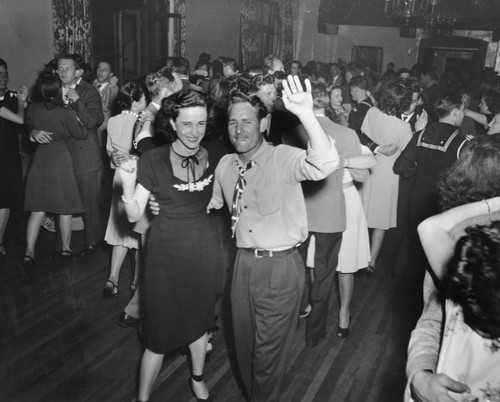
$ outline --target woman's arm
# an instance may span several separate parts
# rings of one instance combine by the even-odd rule
[[[450,235],[450,231],[459,223],[467,219],[500,210],[500,197],[496,197],[481,201],[460,206],[431,217],[423,221],[418,227],[418,231],[421,242],[430,265],[437,277],[441,280],[445,273],[445,267],[452,255],[455,245],[455,241]]]
[[[353,180],[360,182],[365,182],[368,178],[370,173],[368,169],[369,169],[377,165],[377,160],[372,154],[368,154],[345,158],[343,161],[343,166],[348,168]]]
[[[476,122],[483,125],[483,126],[487,126],[488,124],[488,122],[486,117],[484,114],[473,111],[472,110],[466,109],[464,112],[465,116],[470,118],[474,120]]]
[[[117,169],[118,178],[121,179],[123,191],[122,199],[129,222],[134,222],[138,221],[144,212],[151,192],[138,183],[136,185],[137,175],[137,158],[130,158],[129,160],[121,164]]]
[[[17,112],[15,113],[5,107],[0,107],[0,117],[13,122],[17,124],[24,124],[24,111],[26,99],[27,99],[28,91],[26,87],[21,87],[18,91],[17,97],[18,103]]]

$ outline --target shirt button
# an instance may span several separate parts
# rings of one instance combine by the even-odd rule
[[[252,233],[252,230],[250,228],[249,232]]]
[[[244,208],[245,209],[249,208],[245,205]]]

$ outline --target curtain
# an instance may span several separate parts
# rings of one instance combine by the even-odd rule
[[[240,34],[240,62],[242,69],[245,69],[252,64],[258,59],[257,38],[256,13],[256,6],[254,0],[241,0]]]
[[[280,39],[279,53],[277,56],[282,60],[286,60],[291,62],[293,59],[294,36],[293,31],[293,6],[291,0],[278,0],[279,4],[281,20]]]
[[[260,59],[262,49],[258,49],[258,30],[257,26],[260,21],[256,20],[256,0],[241,0],[240,38],[240,60],[243,70],[250,65],[255,65]],[[276,49],[269,49],[269,51],[281,59],[291,61],[293,58],[293,44],[294,40],[293,33],[293,7],[292,0],[271,0],[278,6],[279,14],[278,19],[280,26],[278,27],[279,37]]]
[[[75,53],[81,55],[87,61],[92,60],[92,40],[91,19],[90,0],[53,0],[52,6],[54,26],[54,50],[56,56]]]
[[[181,52],[180,56],[183,57],[185,56],[185,51],[186,29],[186,17],[185,19],[186,11],[186,0],[174,0],[174,7],[175,13],[177,13],[181,15],[180,28],[180,52]]]

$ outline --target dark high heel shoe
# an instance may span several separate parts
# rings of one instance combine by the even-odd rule
[[[119,291],[117,286],[115,285],[113,281],[109,280],[107,280],[104,287],[103,292],[103,298],[105,299],[109,298],[116,297],[119,295]],[[112,286],[111,287],[107,286],[108,284],[109,282]]]
[[[209,395],[206,399],[199,398],[194,391],[193,382],[202,382],[203,380],[203,375],[198,375],[200,376],[194,375],[193,375],[189,378],[188,383],[190,388],[193,395],[196,399],[198,401],[213,402],[213,401]]]
[[[341,338],[342,339],[346,338],[349,334],[350,329],[351,317],[350,315],[349,317],[349,323],[347,327],[347,328],[338,327],[336,333],[337,337]]]

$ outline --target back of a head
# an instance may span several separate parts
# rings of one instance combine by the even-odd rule
[[[130,110],[134,101],[137,102],[141,99],[144,94],[144,91],[141,84],[137,81],[128,81],[120,87],[116,99],[116,103],[120,111]]]
[[[454,254],[448,264],[445,281],[446,295],[462,308],[465,323],[482,336],[491,339],[496,339],[500,337],[500,272],[498,268],[500,264],[500,221],[494,221],[488,225],[480,225],[468,227],[464,236],[457,242]]]
[[[355,87],[365,91],[368,90],[368,84],[367,79],[363,76],[356,76],[358,77],[353,77],[350,82],[349,85],[350,88],[354,88]]]
[[[42,72],[37,81],[37,91],[40,95],[42,101],[48,109],[52,109],[56,106],[63,104],[62,98],[62,94],[61,83],[58,76],[56,74],[49,72]]]
[[[439,119],[445,118],[450,115],[452,111],[456,109],[460,109],[463,105],[462,98],[459,93],[447,93],[439,98],[434,105],[434,110]]]
[[[437,185],[441,210],[447,210],[457,206],[489,198],[496,196],[500,196],[500,135],[484,135],[475,138],[465,144],[460,154],[460,157],[450,168],[443,172]]]
[[[175,72],[177,72],[181,74],[189,74],[189,70],[190,66],[189,67],[189,62],[186,58],[182,57],[176,57],[173,62],[173,66],[175,70]]]
[[[405,81],[401,80],[395,80],[393,81],[389,81],[386,86],[382,87],[382,92],[379,104],[379,109],[390,116],[401,116],[402,113],[408,110],[412,102],[413,92],[410,86],[406,85]]]
[[[327,89],[326,85],[322,82],[318,81],[311,81],[311,93],[313,100],[313,106],[320,109],[328,106],[329,102],[329,98]]]

